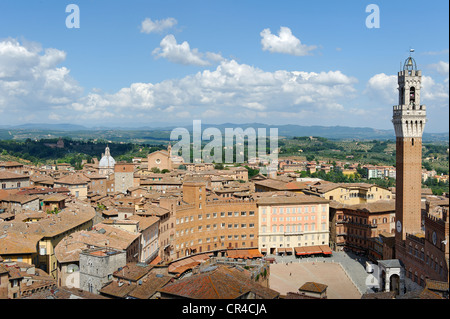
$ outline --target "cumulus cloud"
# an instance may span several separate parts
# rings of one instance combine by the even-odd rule
[[[163,38],[160,43],[160,47],[153,50],[152,54],[157,58],[161,58],[162,57],[174,63],[189,65],[208,66],[212,64],[212,62],[219,62],[223,59],[220,54],[208,52],[205,54],[199,52],[197,48],[191,49],[189,43],[186,41],[180,44],[178,44],[174,35],[170,34]]]
[[[316,45],[308,45],[302,44],[300,40],[293,35],[289,27],[281,27],[279,31],[278,36],[271,33],[271,29],[264,29],[260,34],[262,38],[261,41],[263,51],[268,51],[272,53],[281,53],[293,55],[297,56],[301,56],[310,55],[312,50],[316,49]]]
[[[428,76],[422,76],[422,86],[421,95],[422,99],[421,102],[433,101],[435,103],[445,103],[448,108],[449,90],[449,85],[448,78],[442,83],[437,83],[432,77]]]
[[[160,33],[175,26],[177,24],[177,20],[174,18],[169,17],[165,19],[152,21],[150,18],[146,18],[141,24],[141,33]]]
[[[38,106],[44,106],[49,107],[63,104],[70,103],[81,95],[82,89],[74,79],[70,75],[70,70],[65,67],[58,67],[59,64],[64,61],[67,54],[63,51],[51,48],[42,51],[36,44],[29,45],[20,42],[14,39],[7,39],[0,42],[0,97],[0,109],[12,106],[28,109],[32,109]]]
[[[244,109],[255,115],[262,115],[266,112],[299,113],[303,108],[315,113],[325,111],[339,111],[344,108],[337,100],[342,99],[347,99],[356,93],[353,86],[357,81],[353,78],[347,76],[338,71],[316,73],[312,72],[292,72],[286,71],[266,72],[262,70],[248,65],[226,60],[221,62],[215,70],[206,70],[180,79],[166,80],[159,83],[134,83],[128,88],[124,88],[113,94],[102,94],[92,93],[72,104],[73,109],[82,112],[91,112],[95,110],[102,110],[119,113],[128,112],[136,110],[151,111],[151,113],[169,111],[174,114],[187,114],[222,119],[224,114],[237,114]]]
[[[397,77],[396,75],[387,75],[383,73],[378,74],[370,78],[363,93],[367,94],[369,96],[374,99],[380,99],[384,103],[393,105],[398,102]]]
[[[448,77],[449,73],[449,64],[448,62],[440,61],[437,63],[429,65],[430,68],[436,71],[440,74]]]
[[[357,80],[338,71],[318,72],[289,71],[283,70],[268,72],[256,67],[230,60],[223,59],[220,54],[208,53],[201,54],[187,46],[179,45],[169,37],[163,44],[180,46],[178,54],[188,59],[181,62],[201,65],[214,62],[219,64],[213,69],[206,69],[179,79],[169,79],[155,83],[133,83],[112,93],[94,89],[83,95],[83,90],[70,75],[70,69],[60,65],[66,58],[66,52],[55,49],[43,49],[36,46],[29,47],[14,40],[7,40],[0,42],[0,111],[2,115],[16,113],[16,119],[25,115],[57,121],[83,121],[100,119],[123,120],[145,120],[157,116],[184,119],[188,117],[204,117],[217,121],[261,118],[274,119],[300,119],[316,117],[321,118],[326,111],[329,115],[343,110],[343,103],[356,96],[355,84]],[[175,53],[161,50],[160,54],[166,53],[165,59],[174,58]]]

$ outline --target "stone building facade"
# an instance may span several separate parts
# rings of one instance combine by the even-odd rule
[[[259,222],[259,247],[261,252],[269,254],[283,253],[294,254],[294,247],[316,246],[329,244],[329,201],[320,197],[300,194],[296,194],[296,196],[267,196],[257,199]]]
[[[114,167],[114,176],[115,192],[119,192],[126,193],[128,189],[134,186],[134,164],[132,163],[116,163]]]
[[[96,294],[99,294],[99,292],[105,284],[113,280],[113,273],[126,265],[126,255],[125,251],[118,250],[110,248],[94,248],[92,249],[83,250],[80,254],[79,260],[80,266],[80,289]]]

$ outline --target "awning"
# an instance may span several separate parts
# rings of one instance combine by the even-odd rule
[[[304,247],[296,247],[294,248],[296,255],[300,256],[304,255],[308,255],[307,254],[305,250]]]
[[[322,251],[319,246],[308,246],[304,247],[306,252],[309,254],[321,254],[322,252]]]
[[[294,248],[296,256],[302,256],[307,255],[320,254],[331,255],[332,253],[331,249],[326,245],[321,245],[319,246],[310,246],[300,247],[296,247]]]
[[[332,253],[332,251],[330,247],[326,245],[321,245],[319,246],[322,251],[323,254],[327,255],[331,255]]]
[[[260,250],[257,249],[249,249],[247,250],[227,250],[227,256],[228,258],[239,259],[245,259],[260,258],[264,256],[258,251]]]

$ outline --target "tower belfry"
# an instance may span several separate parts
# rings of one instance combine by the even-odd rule
[[[422,75],[420,70],[418,70],[415,60],[410,56],[404,61],[403,69],[398,72],[398,80],[399,104],[393,107],[393,116],[392,121],[394,126],[396,137],[396,239],[397,245],[406,238],[406,233],[413,234],[421,232],[421,180],[422,158],[422,136],[426,121],[426,107],[420,104],[420,96]]]

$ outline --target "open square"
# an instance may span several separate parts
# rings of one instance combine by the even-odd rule
[[[298,293],[298,289],[306,282],[311,281],[327,285],[327,295],[328,299],[360,299],[362,295],[349,278],[340,264],[331,262],[293,262],[291,263],[282,263],[272,264],[270,267],[269,287],[285,295],[289,292],[294,292]]]

